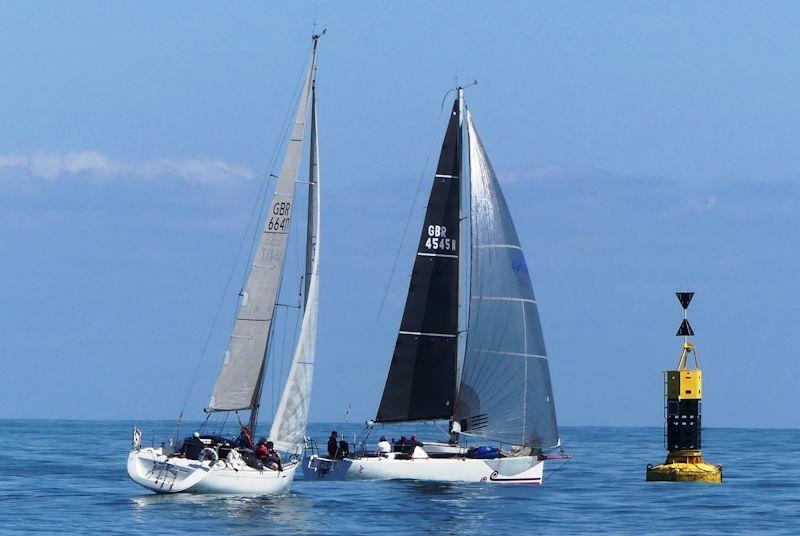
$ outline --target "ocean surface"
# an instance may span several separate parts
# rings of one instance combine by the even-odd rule
[[[506,486],[423,483],[406,481],[360,482],[305,482],[299,472],[290,493],[279,497],[176,495],[154,495],[128,480],[125,466],[133,421],[104,421],[0,420],[0,533],[160,534],[169,533],[220,534],[418,534],[591,533],[637,534],[648,533],[751,533],[800,534],[800,430],[732,429],[705,429],[703,455],[709,462],[723,465],[724,484],[644,483],[645,465],[661,463],[664,457],[662,428],[560,427],[565,450],[576,457],[570,462],[548,461],[543,486]],[[364,429],[360,424],[314,424],[308,431],[322,446],[332,428],[349,438]],[[175,431],[173,422],[135,422],[143,432],[143,444],[168,438]],[[419,432],[421,439],[442,437],[433,426],[408,426],[383,430],[388,436]],[[183,425],[182,436],[192,432],[193,425]],[[382,432],[376,428],[372,440]]]

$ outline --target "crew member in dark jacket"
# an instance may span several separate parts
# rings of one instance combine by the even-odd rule
[[[332,431],[328,441],[327,446],[328,455],[330,459],[336,459],[338,452],[339,448],[338,441],[338,435],[336,431]]]
[[[273,470],[282,471],[282,463],[279,452],[275,450],[274,445],[272,441],[267,441],[266,445],[268,456],[266,466]]]
[[[412,435],[410,440],[405,444],[404,452],[408,453],[409,455],[413,455],[414,451],[417,446],[422,447],[424,446],[423,443],[418,440],[416,435]]]
[[[252,432],[250,426],[243,426],[240,434],[237,439],[237,446],[246,449],[255,450],[252,438]]]

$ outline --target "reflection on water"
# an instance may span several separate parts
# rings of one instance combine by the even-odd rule
[[[130,499],[132,507],[132,520],[138,523],[144,523],[160,510],[177,509],[190,515],[198,515],[203,518],[232,521],[238,524],[249,525],[261,522],[271,525],[285,526],[301,532],[312,531],[311,518],[313,501],[292,492],[278,496],[209,495],[184,493],[172,494],[152,494],[137,496]]]

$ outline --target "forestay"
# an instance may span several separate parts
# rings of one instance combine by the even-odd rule
[[[510,444],[543,448],[555,446],[559,442],[549,368],[537,307],[528,270],[515,228],[496,177],[471,118],[467,111],[470,168],[471,228],[472,252],[470,274],[470,303],[467,340],[455,414],[463,432]]]
[[[311,147],[309,181],[309,190],[304,308],[304,314],[300,333],[288,376],[270,432],[270,437],[279,451],[296,454],[300,454],[304,448],[306,427],[308,419],[315,358],[318,308],[319,264],[320,203],[319,194],[319,169],[316,112],[316,94],[312,87],[311,124],[310,143]]]
[[[209,404],[209,411],[241,410],[257,408],[271,326],[282,274],[294,199],[294,189],[297,178],[306,120],[309,93],[315,66],[314,55],[312,59],[301,93],[289,141],[276,187],[255,256],[240,301],[235,322],[219,375],[215,384]]]

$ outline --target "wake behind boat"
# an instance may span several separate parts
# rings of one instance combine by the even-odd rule
[[[418,245],[405,308],[377,417],[368,425],[449,420],[450,436],[448,442],[381,441],[376,452],[362,447],[350,455],[348,445],[332,443],[326,456],[315,451],[302,461],[306,479],[405,479],[447,481],[542,484],[545,459],[570,457],[564,454],[546,454],[545,450],[560,447],[548,362],[539,316],[528,269],[508,207],[471,116],[464,106],[463,88],[458,88],[439,158]],[[462,143],[466,123],[468,167],[462,164]],[[467,167],[469,180],[462,183],[462,169]],[[462,230],[461,219],[471,223]],[[462,212],[462,199],[466,200],[467,210]],[[471,244],[465,255],[463,244]]]
[[[250,411],[249,423],[237,440],[216,435],[202,435],[199,430],[178,446],[141,447],[141,433],[135,428],[127,465],[129,477],[146,488],[159,493],[217,493],[272,494],[289,490],[304,447],[316,345],[318,291],[319,199],[319,179],[315,79],[318,35],[314,35],[310,65],[302,87],[281,170],[258,244],[239,303],[236,318],[222,365],[206,411],[235,413],[238,420],[240,411]],[[309,100],[311,115],[305,274],[303,282],[303,318],[291,364],[269,435],[272,441],[253,445],[252,432],[256,427],[272,335],[275,328],[274,319],[283,276],[285,257],[291,223]]]

